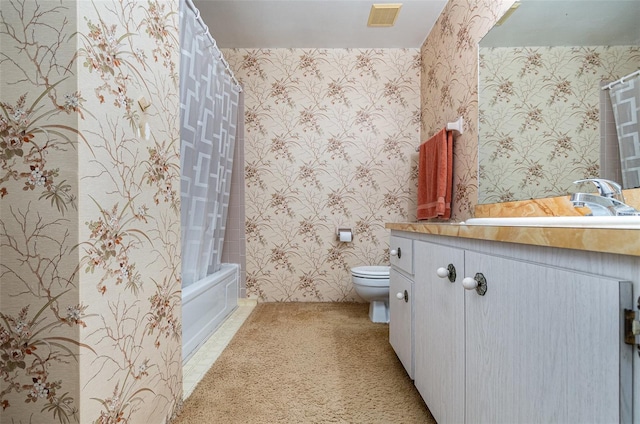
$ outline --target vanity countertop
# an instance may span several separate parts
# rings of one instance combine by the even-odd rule
[[[640,230],[620,229],[590,228],[560,227],[544,227],[465,225],[460,223],[414,222],[406,223],[386,223],[385,228],[392,230],[457,237],[552,247],[638,256],[640,256]]]

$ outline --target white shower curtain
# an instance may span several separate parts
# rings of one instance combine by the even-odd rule
[[[181,54],[180,77],[181,119],[181,220],[182,242],[182,285],[185,287],[219,270],[225,231],[238,115],[239,87],[227,68],[223,58],[208,30],[199,17],[199,13],[190,0],[180,2],[180,15],[181,25],[180,38]]]
[[[629,78],[625,77],[620,81],[610,85],[609,89],[617,131],[622,171],[623,188],[633,188],[640,187],[640,76],[636,73]]]

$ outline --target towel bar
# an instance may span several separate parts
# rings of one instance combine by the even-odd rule
[[[462,116],[460,116],[455,122],[451,122],[447,123],[446,128],[447,130],[451,131],[455,131],[459,134],[457,135],[462,135],[463,133],[463,127],[464,121]],[[416,152],[419,152],[420,146],[419,146],[417,147],[416,148]]]

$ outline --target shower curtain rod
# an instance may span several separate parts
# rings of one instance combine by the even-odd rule
[[[228,63],[225,59],[222,53],[218,47],[216,41],[212,36],[209,31],[209,29],[200,16],[200,12],[194,4],[192,0],[185,0],[185,2],[191,9],[195,13],[197,22],[198,22],[204,31],[206,36],[212,44],[209,46],[215,49],[219,55],[220,59],[224,65],[225,68],[235,84],[239,92],[243,92],[242,87],[236,78],[233,72]]]
[[[613,82],[602,87],[602,90],[609,89],[611,89],[614,85],[625,82],[627,80],[634,77],[635,76],[640,75],[640,70],[638,70]]]

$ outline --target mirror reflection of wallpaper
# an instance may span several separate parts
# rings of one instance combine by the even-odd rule
[[[538,47],[516,48],[480,48],[479,122],[479,203],[490,203],[565,195],[573,190],[573,180],[597,176],[600,172],[599,87],[602,80],[612,81],[635,70],[638,63],[638,47],[621,46],[617,47]]]

